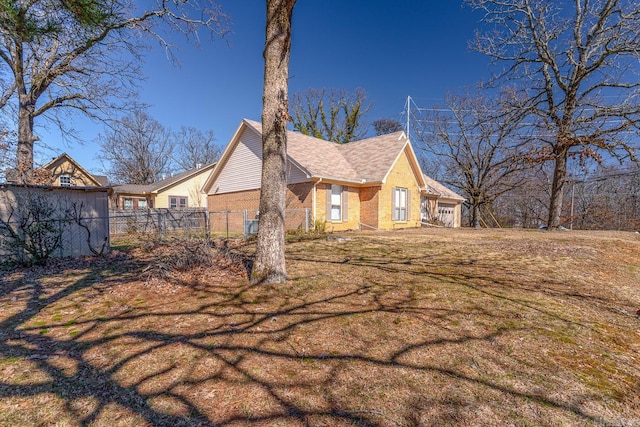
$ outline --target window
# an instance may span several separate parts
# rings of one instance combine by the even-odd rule
[[[169,196],[169,207],[173,209],[178,208],[185,208],[188,206],[187,201],[187,197],[175,196]]]
[[[60,175],[59,178],[59,185],[62,186],[71,186],[71,176],[69,175]]]
[[[147,200],[145,199],[138,199],[138,209],[146,209],[147,207]]]
[[[340,185],[333,184],[327,186],[327,191],[326,195],[327,199],[326,207],[327,217],[327,221],[336,222],[347,221],[348,217],[347,196],[348,198],[348,187]]]
[[[342,218],[342,213],[341,211],[342,205],[341,201],[342,197],[342,185],[331,185],[331,211],[330,217],[331,221],[340,221]]]
[[[408,221],[410,218],[410,210],[409,206],[410,198],[410,192],[407,188],[402,188],[394,187],[392,197],[392,205],[393,221]]]
[[[129,198],[125,198],[124,200],[123,198],[123,209],[133,209],[133,199]]]

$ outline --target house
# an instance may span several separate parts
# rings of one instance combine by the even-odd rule
[[[169,208],[206,207],[207,199],[205,194],[200,191],[207,177],[217,163],[213,163],[188,170],[148,185],[127,184],[114,186],[114,191],[111,201],[111,208],[128,209]]]
[[[44,172],[44,176],[39,176],[40,179],[47,182],[42,182],[42,184],[65,187],[104,187],[109,185],[107,177],[100,175],[93,175],[88,172],[66,153],[62,154],[54,158],[39,170]]]
[[[289,131],[287,137],[287,219],[291,210],[307,209],[314,221],[323,223],[326,229],[335,231],[354,229],[374,230],[419,227],[426,214],[422,212],[435,201],[435,207],[441,199],[454,204],[453,215],[459,215],[450,225],[460,225],[459,217],[461,198],[443,196],[427,183],[411,144],[403,131],[341,145]],[[208,208],[210,212],[235,211],[246,210],[254,213],[258,210],[261,179],[262,151],[261,123],[244,119],[226,147],[220,160],[205,182],[203,190],[208,196]],[[293,228],[297,224],[287,224],[287,228]]]

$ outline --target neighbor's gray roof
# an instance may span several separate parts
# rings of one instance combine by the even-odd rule
[[[143,185],[139,184],[124,184],[118,185],[113,186],[114,190],[120,193],[128,193],[139,194],[150,193],[152,190],[152,184]]]
[[[195,174],[207,169],[212,169],[216,163],[214,162],[198,168],[194,168],[187,170],[151,184],[142,185],[138,184],[123,184],[114,186],[115,190],[120,193],[134,193],[139,194],[150,193],[155,191],[172,185]]]
[[[302,134],[298,132],[287,131],[287,153],[290,158],[312,176],[330,178],[348,181],[367,182],[381,182],[408,141],[403,132],[399,132],[344,144],[338,144]],[[261,123],[250,120],[244,118],[244,122],[261,134],[262,130]]]
[[[92,175],[94,179],[95,179],[99,182],[101,186],[107,186],[109,185],[109,181],[107,176],[101,175]]]

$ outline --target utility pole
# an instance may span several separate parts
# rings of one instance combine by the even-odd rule
[[[409,96],[407,96],[407,102],[406,121],[406,134],[408,139],[410,139],[410,111],[411,97]]]

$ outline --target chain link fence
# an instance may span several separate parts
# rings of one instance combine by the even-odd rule
[[[259,210],[235,210],[217,211],[209,212],[209,229],[212,236],[226,237],[225,238],[242,236],[247,237],[258,232]],[[298,209],[285,209],[285,229],[288,231],[300,231],[306,233],[314,229],[314,224],[311,210],[307,208],[302,208]]]
[[[50,208],[45,204],[39,208],[23,203],[20,208],[21,216],[11,215],[0,218],[0,256],[20,262],[42,262],[51,257],[65,257],[103,254],[110,249],[111,239],[129,236],[152,235],[161,238],[171,235],[196,235],[228,238],[233,237],[247,237],[258,232],[259,212],[254,210],[225,211],[209,212],[201,208],[179,209],[109,210],[107,216],[91,216],[81,209],[67,209],[62,211],[58,208]],[[314,229],[311,209],[287,209],[285,213],[285,226],[287,231],[309,232]],[[50,216],[45,218],[41,215],[44,208],[50,209]]]
[[[161,237],[170,234],[197,234],[208,235],[208,212],[202,208],[186,208],[184,209],[156,209],[134,210],[110,210],[109,215],[109,220],[110,232],[112,236],[119,236],[137,234],[156,234]]]

